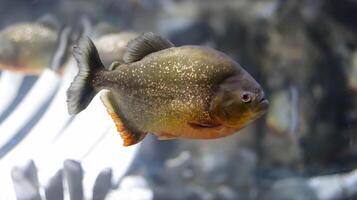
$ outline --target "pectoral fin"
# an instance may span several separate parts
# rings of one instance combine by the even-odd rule
[[[189,122],[189,124],[192,128],[199,129],[216,129],[218,130],[224,127],[220,124],[209,122]]]
[[[106,108],[109,115],[110,115],[114,122],[116,126],[117,130],[124,141],[123,146],[128,146],[133,145],[139,142],[145,137],[147,133],[144,133],[136,130],[130,127],[130,125],[125,118],[124,119],[120,113],[119,114],[118,106],[111,92],[110,91],[106,91],[101,95],[101,99]]]
[[[158,137],[159,140],[168,140],[175,139],[178,137],[172,134],[168,133],[164,132],[166,133],[160,133],[160,135]]]

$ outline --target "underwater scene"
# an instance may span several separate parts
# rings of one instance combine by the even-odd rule
[[[0,0],[0,200],[244,200],[357,200],[357,1],[353,0],[13,0]]]

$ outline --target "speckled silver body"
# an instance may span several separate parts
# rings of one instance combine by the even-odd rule
[[[183,138],[216,138],[231,134],[234,130],[224,128],[203,130],[191,127],[189,122],[207,124],[216,124],[215,120],[209,112],[210,103],[220,83],[227,78],[236,74],[242,73],[246,73],[238,64],[228,57],[223,54],[208,48],[193,46],[185,46],[181,47],[174,47],[150,54],[139,61],[129,64],[122,65],[113,71],[100,71],[94,80],[93,85],[99,89],[108,89],[113,93],[120,112],[120,116],[133,128],[140,131],[154,133],[159,136],[166,135],[170,135]]]

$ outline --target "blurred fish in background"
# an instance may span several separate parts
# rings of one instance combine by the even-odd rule
[[[1,65],[0,69],[5,70],[19,71],[21,72],[38,74],[42,71],[44,67],[49,65],[51,57],[56,47],[56,41],[58,36],[56,31],[50,29],[40,24],[20,24],[8,27],[1,32],[0,35],[1,46],[2,48],[0,53],[1,57]]]
[[[125,31],[123,32],[115,33],[111,33],[103,35],[96,39],[94,42],[97,48],[102,61],[104,65],[105,66],[109,66],[114,62],[124,63],[123,58],[126,48],[129,42],[139,36],[139,34],[134,32]]]
[[[284,0],[209,0],[125,0],[121,1],[109,0],[98,1],[94,0],[12,1],[0,0],[0,29],[4,31],[19,24],[30,24],[43,23],[56,36],[50,49],[35,48],[37,57],[26,58],[27,62],[17,63],[30,66],[44,58],[48,64],[41,66],[42,72],[26,75],[6,70],[0,72],[0,199],[268,199],[357,199],[357,95],[356,91],[357,51],[357,3],[353,0]],[[188,140],[160,141],[150,135],[140,144],[123,149],[121,139],[97,96],[84,112],[72,118],[67,114],[65,93],[77,71],[74,59],[68,56],[80,35],[90,36],[98,47],[101,58],[109,63],[121,59],[121,53],[100,52],[101,41],[108,34],[112,39],[102,43],[115,51],[115,44],[125,45],[128,41],[119,41],[110,35],[118,35],[126,33],[154,32],[167,38],[175,45],[205,45],[223,52],[237,61],[262,85],[271,104],[266,115],[256,123],[229,137],[210,141],[194,141]],[[32,45],[14,45],[7,39],[2,44],[0,58],[10,58],[0,62],[16,64],[19,54],[12,54],[17,48],[26,49],[37,47]],[[39,19],[48,13],[57,20],[44,23]],[[68,45],[58,39],[67,35],[64,27],[70,27]],[[59,46],[67,46],[64,54],[60,53]],[[50,70],[51,66],[60,66],[58,70]],[[41,45],[49,43],[40,40]]]

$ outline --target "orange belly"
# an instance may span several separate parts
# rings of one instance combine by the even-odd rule
[[[220,126],[213,128],[198,128],[192,127],[188,125],[177,130],[169,131],[163,131],[159,133],[153,133],[156,135],[160,138],[160,137],[169,138],[176,138],[195,139],[214,139],[224,137],[232,134],[238,131],[238,129],[221,126]]]

